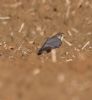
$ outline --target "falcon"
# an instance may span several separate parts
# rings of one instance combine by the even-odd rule
[[[59,48],[61,46],[63,38],[63,33],[60,33],[60,32],[54,35],[55,36],[50,37],[45,41],[41,47],[41,49],[40,47],[37,53],[39,55],[40,55],[44,52],[45,52],[49,53],[52,49]]]

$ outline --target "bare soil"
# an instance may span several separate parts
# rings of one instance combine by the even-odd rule
[[[0,100],[92,100],[92,0],[0,0]],[[39,56],[37,54],[37,50],[46,39],[54,34],[60,32],[64,32],[64,37],[67,42],[63,41],[62,46],[56,50],[56,55],[57,61],[53,62],[52,58],[51,53],[46,54],[46,53]]]

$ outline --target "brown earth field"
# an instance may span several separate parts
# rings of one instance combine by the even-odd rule
[[[0,0],[0,100],[92,100],[92,0]],[[59,32],[63,32],[64,39],[60,48],[55,49],[53,54],[52,52],[48,53],[44,53],[41,55],[37,55],[38,49],[41,45],[46,39],[54,34]]]

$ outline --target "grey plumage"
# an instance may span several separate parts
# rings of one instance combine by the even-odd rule
[[[39,49],[37,54],[40,55],[44,52],[44,51],[49,52],[53,49],[58,48],[61,46],[62,42],[61,40],[62,36],[63,33],[57,33],[57,34],[47,39],[40,49]]]

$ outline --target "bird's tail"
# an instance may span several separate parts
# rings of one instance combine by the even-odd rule
[[[38,49],[37,55],[41,55],[43,51],[42,49]]]

